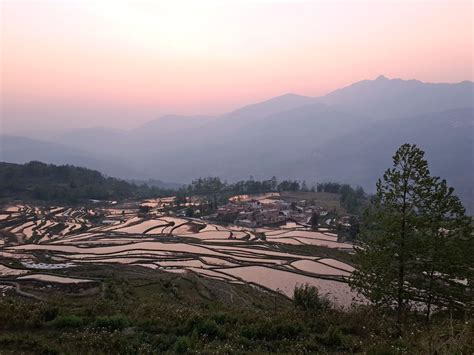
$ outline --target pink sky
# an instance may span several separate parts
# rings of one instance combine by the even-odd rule
[[[249,0],[149,1],[95,0],[0,0],[1,14],[1,126],[4,133],[30,129],[56,129],[93,126],[133,127],[164,114],[215,114],[228,111],[240,106],[289,92],[317,96],[359,80],[383,75],[432,82],[455,82],[473,79],[473,44],[472,2],[452,0],[370,1],[347,0],[307,1]]]

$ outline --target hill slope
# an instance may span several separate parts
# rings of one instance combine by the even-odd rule
[[[97,171],[67,165],[63,166],[49,165],[39,162],[30,162],[23,165],[4,163],[0,163],[0,197],[21,198],[54,201],[74,202],[85,199],[105,200],[158,195],[161,191],[156,188],[149,188],[145,186],[138,186],[115,178],[105,177]]]

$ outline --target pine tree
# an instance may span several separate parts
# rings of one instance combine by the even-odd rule
[[[382,179],[377,182],[377,192],[372,205],[366,210],[355,258],[356,268],[351,282],[353,287],[374,303],[387,306],[395,306],[397,313],[397,322],[400,326],[411,296],[412,289],[409,282],[415,272],[419,245],[418,214],[420,201],[431,182],[427,161],[423,158],[425,153],[414,145],[404,144],[398,150],[393,157],[393,168],[386,171]]]
[[[431,177],[422,151],[414,145],[405,144],[400,147],[393,158],[393,168],[386,171],[383,177],[377,184],[377,193],[371,205],[365,212],[355,258],[356,270],[351,281],[352,286],[372,302],[396,308],[399,329],[408,306],[424,304],[428,320],[434,304],[438,306],[463,308],[472,307],[472,288],[474,264],[474,243],[470,218],[466,216],[461,202],[454,194],[454,189],[448,187],[447,182],[437,177]]]
[[[451,307],[455,306],[466,307],[470,300],[467,280],[471,279],[474,268],[474,241],[472,237],[471,219],[465,215],[465,210],[459,198],[453,194],[455,189],[448,187],[446,180],[433,178],[430,188],[426,192],[421,204],[419,212],[422,223],[418,229],[423,232],[420,239],[421,252],[418,258],[419,276],[420,280],[416,283],[420,298],[426,305],[426,315],[429,320],[433,304],[443,305]]]

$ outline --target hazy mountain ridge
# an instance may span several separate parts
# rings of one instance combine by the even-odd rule
[[[381,76],[374,80],[364,80],[334,91],[322,97],[311,97],[287,94],[259,103],[249,105],[218,117],[168,115],[129,131],[109,129],[91,129],[72,132],[57,138],[56,142],[76,150],[61,149],[59,154],[52,145],[52,156],[40,155],[43,161],[55,163],[70,163],[95,168],[113,176],[143,179],[158,179],[183,183],[199,176],[219,176],[224,179],[235,180],[253,176],[260,179],[272,177],[306,179],[310,181],[335,180],[361,185],[370,191],[383,170],[389,167],[391,155],[402,142],[416,143],[426,151],[430,162],[439,175],[445,176],[463,195],[464,201],[473,200],[468,171],[472,169],[473,126],[466,127],[474,121],[472,110],[473,105],[474,83],[467,81],[455,84],[431,84],[413,80],[389,79]],[[23,141],[12,151],[13,142],[9,143],[10,148],[5,150],[2,143],[2,160],[13,162],[25,162],[39,157],[37,148],[31,148]],[[456,166],[452,171],[443,167]]]
[[[348,183],[360,184],[370,191],[374,191],[376,179],[389,167],[393,153],[400,145],[407,142],[414,143],[425,151],[433,175],[440,176],[447,179],[449,184],[455,187],[457,192],[462,198],[465,205],[470,211],[474,211],[474,197],[472,187],[474,179],[474,162],[473,158],[474,138],[474,108],[465,108],[408,117],[403,124],[398,120],[389,120],[361,128],[327,143],[323,152],[316,153],[313,162],[313,174],[317,171],[325,172],[319,176],[324,180],[333,180],[343,176]],[[323,168],[331,165],[331,169]]]
[[[290,110],[315,103],[318,99],[314,97],[305,96],[289,93],[282,95],[257,103],[248,105],[224,115],[227,119],[243,119],[251,117],[254,118],[262,118],[281,112]]]
[[[336,90],[323,97],[322,101],[330,105],[341,105],[350,109],[354,112],[362,113],[378,119],[397,118],[409,117],[422,114],[472,106],[474,95],[474,82],[466,81],[454,84],[448,83],[425,83],[415,80],[389,79],[380,75],[376,80],[363,80],[341,89]]]
[[[107,175],[117,177],[132,177],[138,173],[118,160],[105,155],[100,152],[94,155],[84,150],[81,150],[61,144],[49,142],[23,137],[2,135],[0,142],[0,161],[12,163],[18,163],[22,164],[31,161],[40,161],[56,165],[67,164],[74,165],[80,167],[85,167],[99,171]]]

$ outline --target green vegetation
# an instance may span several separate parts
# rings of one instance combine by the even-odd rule
[[[314,187],[308,188],[305,181],[289,180],[278,181],[276,177],[266,180],[259,181],[252,178],[245,180],[232,183],[223,182],[217,177],[208,177],[194,180],[188,185],[179,190],[180,195],[204,195],[225,194],[229,195],[248,194],[254,194],[270,192],[307,192],[311,193],[320,192],[324,192],[334,194],[339,194],[342,205],[350,212],[357,212],[362,205],[361,201],[365,199],[365,193],[362,187],[353,188],[347,184],[334,183],[330,182],[326,183],[318,183],[316,188]]]
[[[422,318],[413,316],[405,334],[401,337],[397,336],[394,317],[371,306],[360,306],[348,311],[334,309],[325,304],[313,287],[306,286],[295,291],[295,302],[276,294],[258,291],[248,286],[231,285],[190,275],[179,277],[162,274],[145,279],[132,275],[132,269],[123,270],[125,279],[110,276],[105,279],[103,288],[93,295],[76,297],[50,290],[48,300],[44,302],[27,300],[8,296],[0,298],[0,346],[2,353],[47,354],[82,354],[87,353],[104,354],[201,353],[261,353],[265,352],[290,353],[321,353],[414,354],[435,353],[439,354],[470,353],[474,350],[472,335],[474,323],[453,317],[449,322],[437,317],[428,328]]]
[[[304,311],[310,312],[312,311],[331,308],[329,301],[324,298],[320,297],[318,289],[316,287],[305,284],[304,285],[295,287],[294,292],[293,298],[294,306]]]
[[[350,185],[331,182],[325,183],[318,183],[316,189],[319,192],[323,192],[340,194],[340,200],[341,204],[349,213],[354,214],[359,214],[363,208],[366,204],[366,195],[362,187],[359,186],[354,189]]]
[[[352,284],[355,288],[376,305],[386,307],[395,306],[397,313],[397,323],[401,330],[404,319],[410,310],[423,309],[429,319],[433,305],[455,312],[472,312],[472,286],[474,267],[474,243],[470,219],[465,216],[462,205],[446,182],[430,175],[427,161],[423,159],[424,153],[414,145],[405,144],[399,148],[393,158],[393,168],[386,171],[382,179],[378,181],[376,197],[364,216],[361,235],[357,239],[361,242],[354,259],[356,270],[353,275]]]
[[[182,193],[192,195],[205,195],[221,193],[228,194],[249,194],[262,193],[274,191],[299,191],[303,188],[299,181],[285,180],[278,182],[277,178],[273,177],[269,180],[258,181],[251,178],[245,181],[240,181],[233,183],[222,182],[219,177],[209,177],[205,178],[200,178],[192,181],[192,183],[181,190]]]
[[[79,201],[88,199],[105,200],[110,200],[130,198],[142,198],[169,195],[170,191],[144,185],[138,186],[119,179],[104,176],[97,171],[68,165],[60,166],[33,161],[22,165],[6,163],[0,163],[0,197],[9,197],[71,203],[75,203]]]
[[[228,203],[228,198],[235,195],[248,194],[255,194],[282,191],[301,191],[302,186],[307,184],[302,185],[299,181],[286,180],[279,182],[274,176],[269,180],[265,180],[259,181],[252,178],[245,180],[232,183],[222,182],[219,177],[208,177],[195,179],[190,184],[179,189],[177,193],[177,204],[185,202],[187,196],[201,196],[203,200],[201,207],[203,213],[211,213],[220,205]],[[207,200],[207,203],[203,201]]]

